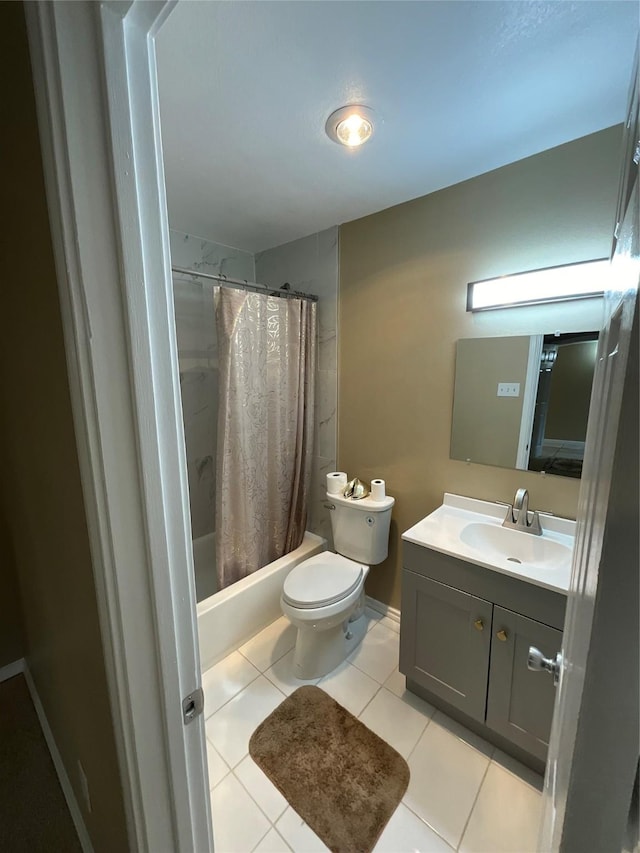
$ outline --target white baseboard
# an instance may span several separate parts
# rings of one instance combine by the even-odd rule
[[[25,678],[42,730],[47,745],[73,822],[82,848],[85,853],[93,853],[93,847],[77,800],[63,761],[54,739],[53,733],[49,724],[41,701],[27,664],[23,661],[23,669]]]
[[[365,596],[366,606],[399,624],[401,620],[401,614],[400,610],[389,605],[387,605],[369,596]]]
[[[6,665],[0,668],[0,683],[9,679],[25,671],[25,660],[21,658]]]

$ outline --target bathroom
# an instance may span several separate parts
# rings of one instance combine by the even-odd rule
[[[3,369],[3,579],[15,569],[18,592],[0,595],[12,646],[0,649],[0,683],[21,679],[76,834],[86,851],[326,849],[533,850],[541,812],[573,839],[540,844],[541,849],[621,849],[610,840],[628,817],[634,755],[628,730],[637,700],[633,557],[637,544],[637,395],[637,354],[609,400],[597,400],[585,476],[579,481],[581,436],[530,434],[547,474],[504,461],[508,441],[493,442],[493,459],[461,445],[464,438],[491,438],[461,397],[463,356],[486,346],[516,345],[551,366],[561,337],[602,329],[601,300],[469,312],[470,282],[516,283],[515,272],[609,256],[620,167],[620,143],[637,21],[630,3],[147,3],[37,2],[5,5],[13,128],[6,163],[8,267],[21,273],[20,286],[7,288]],[[281,564],[214,593],[211,557],[228,531],[217,523],[214,398],[221,392],[221,338],[213,339],[216,291],[251,295],[204,276],[235,274],[294,297],[269,300],[274,310],[303,310],[294,290],[308,294],[318,316],[313,443],[305,452],[317,489],[307,502],[307,544],[334,546],[307,559],[359,561],[352,622],[340,623],[346,660],[298,690],[290,668],[304,633],[284,615],[288,580],[308,562]],[[566,660],[556,692],[551,674],[529,671],[526,651],[536,644],[532,665],[555,670],[564,610],[549,583],[512,587],[528,558],[512,545],[548,553],[579,518],[585,543],[598,498],[593,542],[603,557],[576,562],[573,630],[564,630]],[[384,479],[392,517],[376,553],[358,557],[330,534],[347,508],[377,530],[372,505],[325,493],[326,474],[338,470],[365,482]],[[340,147],[324,130],[332,110],[356,102],[373,109],[373,136],[355,152]],[[510,730],[498,737],[495,702],[515,636],[519,644],[517,674],[528,685]],[[532,389],[505,354],[509,374],[475,371],[500,406],[533,410]],[[310,720],[348,725],[363,743],[325,751],[309,740]],[[623,310],[598,341],[615,375],[632,337]],[[462,558],[463,533],[485,551],[509,543],[509,571],[493,572],[477,558]],[[423,644],[437,664],[459,663],[456,678],[484,677],[453,692],[417,655]],[[32,819],[38,772],[13,792],[28,830],[51,829]],[[168,126],[162,103],[168,50],[183,111]],[[275,763],[267,767],[271,736],[287,708],[311,706],[280,738]],[[551,634],[550,643],[500,621],[518,615]],[[452,557],[433,542],[464,517]],[[539,772],[557,696],[545,789]],[[301,805],[298,796],[320,777],[323,796]],[[383,776],[364,786],[372,748]],[[606,476],[593,477],[595,464],[613,466],[611,491]],[[370,823],[380,797],[387,797],[378,823]],[[586,656],[590,619],[596,654]],[[349,817],[348,842],[334,836]],[[162,52],[173,26],[182,37]],[[635,199],[631,177],[620,203]],[[521,424],[516,456],[529,439]],[[613,242],[627,246],[624,222]],[[215,26],[190,19],[211,12]]]
[[[189,483],[213,823],[223,849],[326,849],[238,745],[234,715],[250,719],[252,729],[300,684],[317,683],[394,745],[399,728],[411,732],[400,745],[421,793],[411,788],[377,849],[397,849],[401,841],[434,849],[477,849],[483,842],[495,849],[534,849],[540,806],[541,776],[467,730],[462,735],[442,712],[440,738],[419,747],[434,709],[407,689],[398,668],[402,583],[402,533],[442,504],[446,492],[487,501],[512,502],[516,489],[527,487],[531,507],[568,519],[576,518],[580,478],[547,475],[487,460],[490,467],[450,452],[457,344],[462,339],[583,333],[602,328],[603,300],[598,298],[475,313],[466,310],[466,283],[520,272],[608,258],[618,182],[623,96],[594,132],[568,131],[533,150],[520,138],[507,161],[488,152],[478,172],[452,172],[427,192],[416,193],[414,181],[365,215],[347,198],[335,220],[299,213],[302,220],[321,224],[293,239],[282,239],[293,230],[278,206],[293,208],[302,200],[270,183],[274,206],[269,210],[267,192],[254,199],[245,184],[246,220],[233,187],[246,156],[252,177],[265,166],[252,147],[219,132],[220,112],[201,108],[207,84],[197,81],[203,67],[195,58],[185,72],[180,66],[180,39],[190,39],[194,57],[201,56],[215,28],[245,38],[243,52],[224,47],[222,34],[213,43],[219,66],[240,80],[236,99],[251,113],[260,95],[248,98],[241,72],[245,48],[273,71],[264,85],[274,87],[286,72],[264,45],[279,27],[298,28],[298,39],[316,15],[263,11],[254,32],[249,30],[246,12],[230,9],[208,14],[177,7],[158,38],[158,67],[174,285],[177,337]],[[293,562],[276,566],[269,578],[249,577],[219,593],[215,577],[216,457],[218,350],[211,287],[220,284],[187,271],[293,289],[317,297],[318,342],[307,547]],[[295,564],[324,546],[313,535],[332,545],[325,476],[337,468],[368,483],[381,476],[394,499],[387,557],[367,575],[367,639],[332,675],[298,681],[293,674],[295,632],[279,609],[282,583]],[[220,167],[205,181],[206,156],[194,140],[212,136],[224,149]],[[341,175],[367,151],[345,152],[313,139]],[[422,776],[420,767],[433,760],[450,764],[437,793]],[[521,803],[509,820],[495,816],[495,803],[504,797]],[[450,810],[445,802],[458,789],[460,807]],[[225,102],[233,121],[251,120]],[[196,166],[185,167],[183,152],[190,148]],[[296,148],[283,138],[281,148],[292,157]],[[468,144],[463,122],[455,131]],[[389,718],[402,721],[390,735]],[[266,151],[280,150],[271,138]],[[391,131],[384,123],[374,133]]]

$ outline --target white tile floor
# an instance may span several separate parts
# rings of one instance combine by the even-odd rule
[[[368,611],[369,629],[360,647],[353,652],[347,661],[323,679],[301,683],[291,674],[295,630],[283,616],[204,674],[206,732],[216,853],[312,853],[328,849],[307,826],[248,755],[248,741],[255,728],[288,695],[303,683],[317,683],[406,758],[412,774],[407,793],[376,844],[376,853],[463,851],[467,853],[527,853],[535,850],[541,805],[541,778],[408,691],[398,670],[399,625]]]

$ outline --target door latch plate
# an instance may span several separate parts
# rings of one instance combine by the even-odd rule
[[[204,690],[200,687],[186,696],[182,701],[183,722],[186,726],[199,716],[202,712],[204,708]]]

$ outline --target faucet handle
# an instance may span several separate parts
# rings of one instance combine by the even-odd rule
[[[497,500],[496,499],[495,503],[499,505],[503,506],[507,508],[507,512],[503,521],[503,526],[511,526],[515,525],[515,521],[513,505],[510,503]]]
[[[532,519],[530,523],[527,523],[527,528],[529,532],[535,535],[542,535],[542,528],[540,522],[539,511],[534,511]]]
[[[513,520],[513,504],[509,502],[499,501],[501,500],[495,500],[494,503],[507,508],[508,512],[507,516]]]

